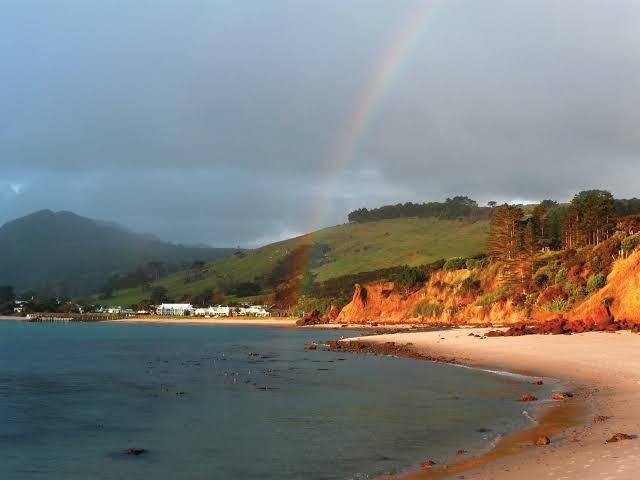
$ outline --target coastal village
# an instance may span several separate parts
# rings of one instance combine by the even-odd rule
[[[228,306],[220,305],[204,307],[197,307],[188,303],[163,303],[149,310],[142,310],[136,311],[118,306],[105,308],[101,307],[96,310],[95,313],[104,313],[114,315],[122,315],[126,316],[137,315],[180,316],[189,316],[209,318],[239,316],[258,317],[263,317],[278,316],[279,312],[269,309],[263,305],[252,305]]]
[[[288,312],[277,310],[264,305],[243,304],[237,305],[220,305],[199,307],[189,303],[163,303],[156,306],[151,306],[147,309],[138,310],[131,308],[124,308],[120,306],[98,306],[88,309],[77,304],[67,304],[66,311],[81,315],[85,314],[90,315],[94,314],[98,315],[123,317],[144,316],[185,317],[217,318],[228,317],[254,317],[258,318],[290,316]],[[14,300],[13,314],[20,316],[25,315],[30,318],[39,315],[29,311],[30,300]],[[64,303],[59,300],[55,300],[60,306]]]

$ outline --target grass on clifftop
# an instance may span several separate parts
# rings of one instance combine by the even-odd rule
[[[471,256],[485,251],[488,228],[488,221],[469,222],[428,218],[401,218],[358,224],[344,224],[324,229],[302,236],[268,245],[245,253],[210,263],[200,272],[186,270],[173,274],[154,283],[151,287],[162,286],[168,289],[170,297],[177,301],[184,295],[198,294],[209,289],[218,290],[243,282],[253,282],[264,283],[280,260],[300,245],[323,245],[326,252],[319,265],[314,270],[318,282],[345,275],[402,265],[416,266],[444,258]],[[98,302],[105,304],[126,306],[137,303],[149,297],[149,290],[144,292],[139,288],[116,291],[111,299]]]

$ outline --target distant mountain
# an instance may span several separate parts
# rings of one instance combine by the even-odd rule
[[[112,276],[134,270],[152,261],[161,262],[176,269],[186,267],[196,260],[210,261],[233,253],[236,249],[225,248],[191,247],[165,242],[151,235],[131,232],[114,223],[94,220],[66,211],[54,212],[50,210],[43,210],[6,223],[0,229],[0,284],[13,285],[18,292],[27,290],[46,291],[56,295],[74,296],[95,292]]]

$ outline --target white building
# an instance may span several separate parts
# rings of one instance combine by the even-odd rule
[[[23,313],[24,311],[25,305],[29,302],[26,300],[15,300],[14,303],[14,313]]]
[[[227,306],[211,306],[207,308],[197,308],[194,313],[196,316],[211,317],[226,317],[230,316],[231,308]]]
[[[156,315],[182,316],[188,316],[194,314],[195,310],[191,304],[162,304],[156,308]]]
[[[260,305],[253,305],[246,307],[240,307],[238,312],[240,316],[244,315],[248,316],[265,317],[270,316],[269,312],[264,306]]]
[[[210,315],[213,316],[222,317],[226,317],[230,316],[231,312],[231,308],[227,306],[216,306],[212,307],[209,307]]]

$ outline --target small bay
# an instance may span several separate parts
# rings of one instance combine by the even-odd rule
[[[429,458],[441,461],[453,458],[458,449],[486,449],[495,436],[527,425],[523,404],[515,401],[528,387],[521,378],[409,359],[303,350],[305,343],[330,339],[355,332],[237,326],[111,324],[33,324],[3,320],[0,331],[0,478],[11,479],[300,479],[363,479],[401,471]],[[125,454],[128,448],[146,449],[140,457]]]

